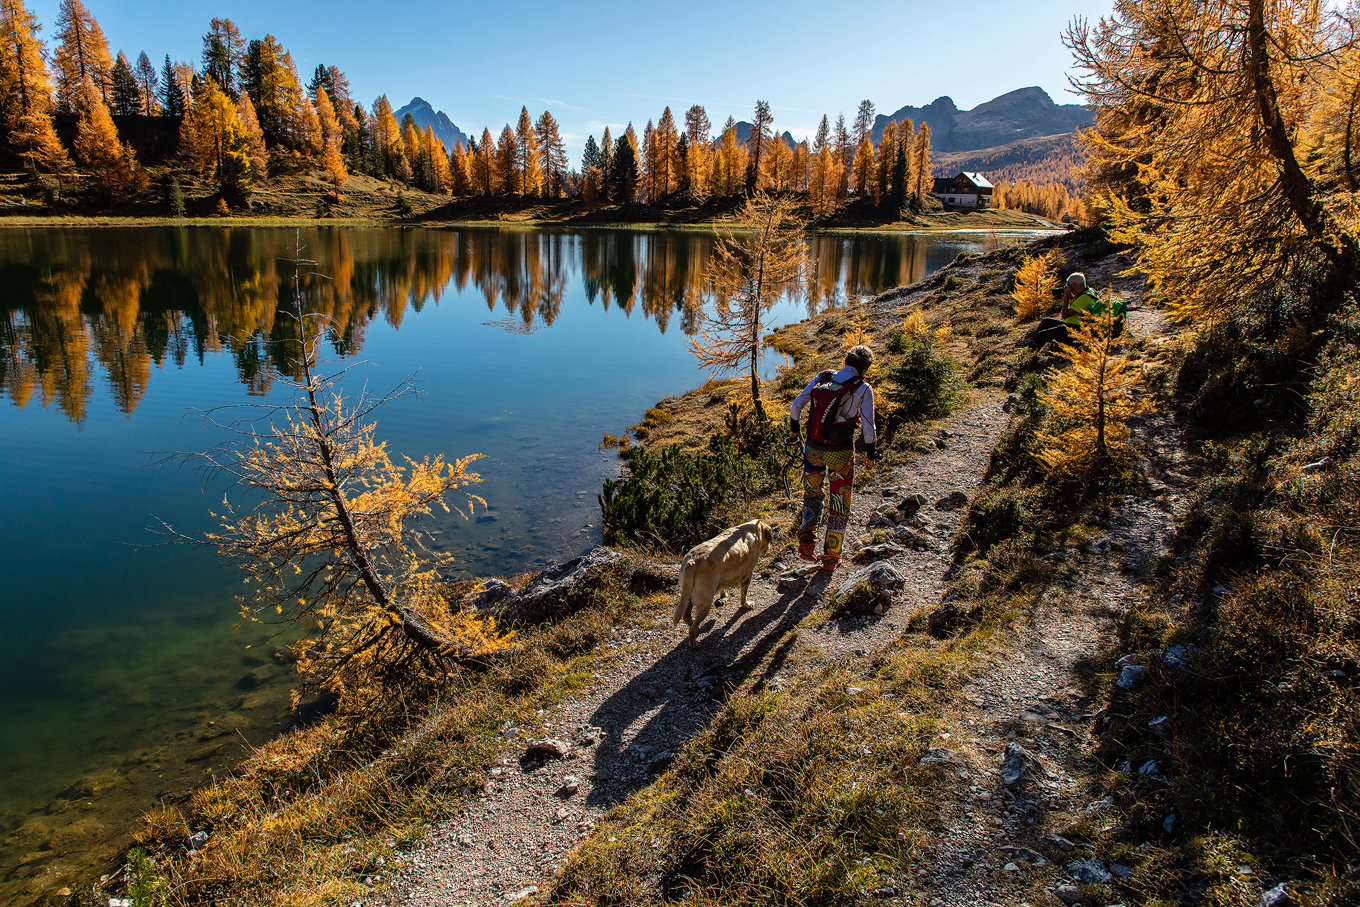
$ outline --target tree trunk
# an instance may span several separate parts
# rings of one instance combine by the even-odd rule
[[[1269,68],[1269,34],[1266,29],[1264,12],[1265,0],[1250,0],[1249,6],[1247,66],[1270,152],[1278,161],[1281,171],[1281,184],[1290,207],[1331,264],[1342,273],[1343,278],[1355,272],[1360,261],[1360,252],[1354,239],[1336,223],[1319,200],[1315,187],[1299,165],[1287,127],[1279,107],[1278,97]]]
[[[752,400],[754,409],[759,420],[764,421],[766,416],[760,396],[760,384],[757,371],[758,359],[758,347],[752,345],[750,353],[750,373]]]
[[[377,603],[385,610],[406,636],[420,647],[438,653],[445,651],[447,646],[419,617],[393,600],[371,563],[358,537],[345,495],[339,486],[334,469],[334,459],[320,420],[321,408],[315,396],[308,350],[304,349],[304,373],[307,386],[309,413],[318,436],[316,446],[321,456],[329,486],[328,492],[345,535],[347,549],[364,585]]]

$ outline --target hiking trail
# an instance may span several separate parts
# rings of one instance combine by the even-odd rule
[[[456,907],[506,905],[546,889],[570,852],[608,810],[644,787],[709,720],[717,686],[745,681],[763,663],[761,683],[777,688],[785,681],[780,669],[795,651],[827,662],[870,655],[903,634],[913,613],[938,607],[950,564],[950,543],[964,512],[956,492],[972,497],[1008,418],[1004,397],[990,397],[936,424],[926,450],[908,465],[879,471],[854,496],[844,562],[833,575],[800,561],[778,526],[774,550],[787,549],[756,574],[749,591],[751,610],[737,613],[735,590],[716,604],[701,632],[699,651],[687,649],[685,623],[672,628],[670,602],[640,626],[615,628],[604,647],[605,663],[589,687],[541,715],[541,731],[506,728],[507,756],[491,769],[488,784],[450,818],[430,827],[425,842],[395,860],[366,905]],[[1055,584],[963,692],[970,710],[954,715],[929,754],[947,764],[952,779],[928,865],[892,903],[947,905],[1022,904],[1039,884],[1063,897],[1070,873],[1039,853],[1054,852],[1053,830],[1100,805],[1089,750],[1092,664],[1105,645],[1113,622],[1140,594],[1140,583],[1166,549],[1181,502],[1182,454],[1168,419],[1157,413],[1135,425],[1135,441],[1144,450],[1153,497],[1124,497],[1077,579]],[[923,494],[928,546],[884,559],[909,580],[883,616],[835,617],[815,627],[798,626],[819,605],[829,585],[840,583],[860,566],[851,561],[867,523],[884,501]],[[1161,314],[1136,308],[1129,315],[1129,332],[1137,337],[1171,332]],[[1009,743],[1019,744],[1030,754],[1019,781],[1007,786],[1000,774]],[[548,737],[566,745],[563,758],[521,759],[530,740]],[[1142,288],[1125,286],[1125,298],[1136,303]],[[1112,264],[1106,285],[1120,286]],[[788,505],[791,519],[802,505],[796,499]],[[1069,860],[1084,857],[1077,846]]]

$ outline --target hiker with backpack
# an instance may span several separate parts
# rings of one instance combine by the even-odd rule
[[[864,466],[871,471],[876,460],[876,439],[873,389],[864,379],[874,360],[873,352],[866,346],[858,345],[847,351],[844,368],[835,372],[828,370],[819,373],[793,401],[790,412],[790,446],[801,446],[803,453],[804,508],[798,532],[798,554],[805,561],[816,561],[816,536],[829,490],[830,504],[822,558],[822,569],[833,572],[839,564],[849,518],[854,474],[854,435],[858,427],[863,438],[865,449]],[[806,411],[806,438],[801,431],[801,419]],[[828,471],[831,475],[829,489],[823,488]]]
[[[1072,272],[1064,283],[1061,312],[1059,318],[1043,318],[1032,336],[1030,345],[1036,349],[1051,341],[1068,344],[1071,331],[1081,328],[1083,318],[1102,314],[1108,304],[1115,316],[1113,333],[1116,337],[1122,332],[1126,307],[1122,300],[1115,297],[1107,300],[1099,295],[1088,283],[1084,273]]]

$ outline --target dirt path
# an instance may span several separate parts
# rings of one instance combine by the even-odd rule
[[[942,803],[941,830],[931,869],[918,877],[919,903],[935,906],[1073,902],[1080,899],[1079,883],[1127,873],[1128,867],[1097,862],[1090,846],[1069,841],[1062,833],[1088,822],[1100,827],[1106,803],[1096,781],[1091,745],[1095,660],[1121,614],[1143,595],[1143,583],[1169,548],[1177,518],[1183,514],[1186,456],[1172,421],[1159,413],[1134,424],[1135,436],[1148,457],[1144,466],[1152,493],[1147,497],[1125,496],[1088,551],[1075,579],[1051,587],[1018,635],[1018,644],[964,691],[971,706],[942,737],[932,758],[953,768],[952,798]],[[1173,330],[1158,313],[1141,310],[1130,314],[1130,330],[1137,335],[1169,335]]]
[[[509,758],[493,769],[489,785],[456,816],[432,828],[425,843],[406,858],[372,904],[485,907],[513,903],[547,885],[570,851],[606,811],[649,783],[677,749],[707,723],[718,687],[746,681],[758,665],[766,664],[761,681],[780,685],[779,670],[793,652],[811,651],[827,661],[876,650],[902,634],[914,610],[938,603],[949,564],[949,544],[963,511],[936,504],[954,492],[972,494],[1007,418],[1001,399],[990,399],[957,415],[931,434],[929,449],[908,466],[876,475],[854,501],[846,554],[882,502],[920,492],[930,503],[921,509],[930,543],[923,549],[898,552],[888,561],[910,580],[886,615],[838,618],[811,628],[795,629],[819,605],[830,582],[841,582],[857,566],[848,561],[830,577],[786,552],[750,587],[751,611],[737,613],[732,600],[718,607],[703,629],[698,653],[685,648],[685,626],[670,627],[669,608],[641,627],[618,628],[608,645],[609,669],[598,674],[590,689],[541,717],[546,735],[568,746],[565,758],[541,761]],[[937,751],[958,763],[954,799],[942,805],[942,826],[933,868],[917,878],[916,901],[933,905],[1020,903],[1026,890],[1065,882],[1049,860],[1037,865],[1022,858],[1054,847],[1041,839],[1085,809],[1093,797],[1086,781],[1090,665],[1110,622],[1139,594],[1137,577],[1155,562],[1169,538],[1179,497],[1169,488],[1157,501],[1127,498],[1106,530],[1109,540],[1073,587],[1052,589],[1013,649],[965,692],[976,711],[962,716]],[[997,774],[1007,742],[1026,745],[1041,766],[1032,779],[1007,788]],[[1175,475],[1179,452],[1165,444],[1150,464],[1154,475]],[[1134,312],[1129,329],[1139,335],[1167,330],[1155,314]],[[505,728],[510,753],[523,753],[529,737],[518,728]],[[1150,421],[1141,431],[1160,437],[1169,427]]]
[[[427,840],[394,875],[380,902],[441,907],[505,904],[550,880],[571,847],[587,833],[602,814],[645,785],[679,747],[706,723],[718,685],[740,682],[773,651],[766,674],[773,682],[779,666],[799,647],[813,647],[827,660],[876,649],[900,635],[915,607],[938,601],[949,561],[949,542],[961,516],[957,509],[936,509],[933,503],[922,509],[932,543],[924,550],[906,550],[889,561],[913,581],[884,617],[842,618],[796,634],[793,630],[821,601],[828,584],[843,581],[856,566],[848,561],[830,576],[786,553],[751,584],[749,612],[737,613],[732,600],[719,606],[704,628],[698,653],[685,647],[685,627],[671,628],[669,613],[659,614],[645,627],[620,630],[608,645],[612,668],[598,675],[591,689],[542,717],[546,733],[571,747],[567,757],[543,763],[508,758],[492,770],[489,787],[455,817],[431,829]],[[957,415],[931,437],[935,446],[906,467],[880,473],[855,498],[848,540],[855,538],[885,499],[920,493],[932,503],[959,491],[968,493],[980,479],[998,435],[1008,419],[1000,399],[992,399]],[[783,589],[777,580],[794,570],[806,577]],[[506,728],[509,737],[528,740],[515,729]]]

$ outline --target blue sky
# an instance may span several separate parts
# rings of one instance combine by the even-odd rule
[[[167,52],[173,59],[199,61],[202,37],[214,15],[232,19],[247,39],[272,33],[292,52],[304,81],[318,62],[337,65],[349,75],[355,98],[367,106],[384,92],[396,108],[420,94],[468,133],[513,122],[524,104],[534,117],[547,108],[559,120],[574,164],[587,136],[634,121],[639,131],[669,104],[678,120],[692,103],[704,104],[716,128],[729,116],[748,119],[756,98],[771,102],[776,128],[800,139],[813,132],[822,114],[853,116],[861,98],[872,99],[881,114],[949,95],[965,110],[1015,88],[1039,84],[1060,104],[1076,101],[1066,90],[1070,56],[1059,40],[1064,26],[1076,14],[1094,18],[1109,11],[1110,0],[945,3],[899,0],[744,2],[740,0],[681,2],[410,2],[368,3],[255,0],[155,3],[144,0],[83,0],[102,26],[114,52],[121,48],[133,62],[142,49],[159,65]],[[60,0],[28,0],[50,42]]]

